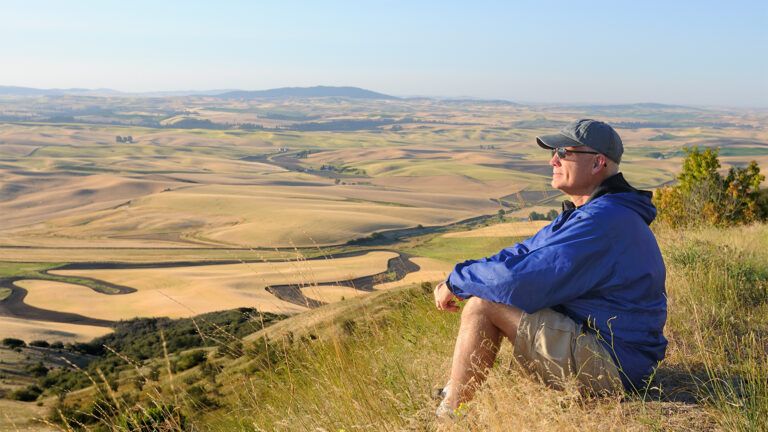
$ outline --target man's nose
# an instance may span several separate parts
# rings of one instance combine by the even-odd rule
[[[550,165],[554,167],[556,166],[560,166],[561,164],[560,158],[558,157],[556,153],[554,153],[551,158],[549,162]]]

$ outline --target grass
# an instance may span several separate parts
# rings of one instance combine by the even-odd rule
[[[546,162],[532,136],[555,131],[560,123],[583,113],[482,106],[457,109],[431,103],[289,102],[281,106],[251,106],[257,111],[305,113],[333,119],[374,112],[415,117],[428,121],[405,126],[401,132],[380,131],[347,133],[325,132],[177,130],[67,124],[0,124],[0,136],[12,154],[0,170],[31,191],[50,191],[36,183],[41,174],[74,175],[63,171],[110,172],[123,177],[151,172],[162,178],[179,177],[170,192],[133,199],[129,206],[100,211],[88,207],[65,215],[39,206],[40,230],[15,232],[21,245],[50,239],[108,246],[120,244],[125,233],[145,234],[142,247],[177,231],[186,240],[216,240],[219,244],[276,245],[332,243],[388,228],[438,224],[495,210],[488,199],[546,183],[541,175],[497,167],[504,159]],[[203,366],[178,374],[170,371],[144,389],[135,389],[131,380],[167,359],[158,359],[119,376],[120,390],[87,391],[68,400],[96,404],[93,411],[102,417],[99,427],[127,430],[138,415],[172,418],[171,428],[182,428],[181,413],[197,429],[376,429],[432,429],[430,389],[444,380],[458,317],[433,311],[428,293],[413,288],[347,301],[287,321],[285,333],[264,333],[268,338],[245,342],[245,355],[239,358],[210,358],[208,362],[224,369],[213,381],[202,380]],[[669,356],[658,372],[662,396],[616,400],[584,400],[571,392],[554,392],[540,387],[507,368],[498,368],[456,429],[478,430],[542,429],[758,429],[765,414],[765,381],[766,310],[764,274],[768,236],[765,227],[660,234],[670,271]],[[681,142],[741,134],[704,127],[685,129],[622,129],[627,147],[626,170],[633,185],[651,186],[673,178],[679,161],[636,158],[654,151],[669,153],[679,150]],[[274,181],[325,182],[308,174],[237,161],[240,157],[275,153],[278,147],[324,151],[337,162],[363,168],[372,176],[368,185],[320,187],[308,195],[294,185],[282,192]],[[403,250],[449,263],[490,255],[518,238],[428,238],[409,240]],[[0,263],[0,277],[40,276],[68,251],[32,251],[52,264]],[[251,252],[193,251],[152,251],[159,260],[186,258],[244,256]],[[112,260],[153,260],[138,250],[111,254],[107,248],[97,251],[72,251],[83,261],[98,253]],[[430,151],[421,156],[373,157],[359,150],[381,151],[411,147]],[[18,200],[6,201],[3,208],[27,208],[24,202],[50,202],[21,193]],[[151,106],[129,107],[131,111],[174,111],[178,108],[153,100]],[[1,251],[8,260],[29,261],[22,248]],[[114,135],[133,135],[138,144],[116,146]],[[733,148],[735,158],[762,154],[762,150]],[[220,403],[218,410],[200,401],[200,389]],[[627,120],[654,119],[641,111],[629,110]],[[674,131],[677,140],[654,142],[649,138]],[[683,404],[671,395],[689,394],[693,403]],[[747,133],[762,143],[764,134],[757,128]],[[27,158],[25,148],[46,146]],[[492,144],[498,149],[479,150],[479,143]],[[303,212],[300,218],[277,207]],[[300,164],[322,159],[321,152]],[[510,363],[509,353],[504,351],[501,363]],[[280,231],[292,233],[290,237],[274,235]],[[89,284],[70,278],[59,281]],[[237,218],[249,216],[250,226]],[[657,118],[668,122],[667,112]]]
[[[152,364],[174,363],[175,354],[166,360],[155,359],[119,376],[119,391],[92,390],[66,399],[89,412],[109,400],[118,408],[98,414],[106,429],[124,430],[125,417],[155,410],[161,418],[183,419],[186,428],[217,431],[242,430],[554,430],[766,430],[764,419],[768,417],[768,269],[768,225],[723,229],[705,229],[680,232],[661,230],[657,233],[668,269],[669,318],[665,332],[670,342],[667,356],[656,372],[653,383],[638,394],[598,399],[581,396],[575,388],[558,391],[545,388],[522,374],[512,362],[509,343],[504,344],[499,361],[474,401],[469,403],[455,425],[445,428],[434,423],[432,392],[447,379],[452,347],[458,325],[458,315],[435,311],[429,285],[382,292],[366,297],[344,301],[290,318],[243,340],[240,355],[208,356],[203,364],[178,373],[168,368],[155,383],[136,390],[130,384]],[[496,249],[489,243],[458,243],[438,236],[420,247],[448,260],[453,252],[440,252],[440,248],[454,250],[461,246],[474,245],[462,252]],[[69,404],[63,412],[75,413]],[[171,430],[183,429],[178,423]]]
[[[112,294],[118,293],[119,290],[106,284],[101,283],[97,280],[72,276],[64,276],[45,273],[45,271],[53,269],[62,265],[62,263],[28,263],[0,262],[0,278],[18,278],[59,282],[85,286],[99,293]]]
[[[27,263],[5,262],[0,262],[0,278],[15,277],[35,277],[41,274],[40,272],[60,266],[63,263]]]
[[[491,255],[496,253],[502,249],[522,240],[522,237],[448,237],[436,236],[430,238],[422,243],[418,243],[401,249],[404,252],[417,256],[432,258],[452,263],[456,263],[469,259],[476,259]]]
[[[765,430],[768,413],[768,313],[768,229],[767,225],[724,230],[710,229],[680,233],[664,231],[658,233],[668,268],[669,319],[666,333],[670,341],[668,355],[657,371],[655,384],[639,395],[629,395],[622,399],[584,399],[573,389],[561,392],[543,388],[508,366],[511,362],[508,343],[486,385],[453,430],[581,430],[588,429],[627,430]],[[264,357],[244,363],[242,372],[233,372],[232,381],[247,385],[248,391],[232,392],[232,405],[243,413],[201,420],[203,425],[217,431],[236,427],[242,430],[308,430],[317,427],[333,430],[365,428],[380,430],[407,429],[428,430],[436,428],[431,416],[430,390],[445,380],[457,323],[457,315],[435,312],[428,292],[413,288],[397,293],[387,293],[352,313],[337,312],[334,316],[336,329],[315,341],[295,335],[290,339],[255,341],[276,352],[265,364]],[[438,237],[429,244],[436,255],[440,247],[455,249],[458,244],[438,243],[446,240]]]
[[[432,389],[445,381],[459,316],[435,311],[427,288],[413,287],[340,302],[284,321],[243,342],[241,355],[236,358],[208,356],[207,363],[180,373],[167,372],[154,384],[137,391],[131,384],[156,358],[133,372],[122,372],[119,379],[118,409],[97,413],[106,429],[124,430],[125,417],[156,410],[159,417],[175,415],[199,430],[352,430],[361,428],[376,430],[434,430]],[[757,225],[725,229],[702,229],[679,232],[660,229],[657,233],[668,268],[669,317],[666,334],[670,342],[667,357],[658,369],[653,385],[641,393],[623,398],[585,399],[574,389],[559,391],[544,388],[521,374],[512,364],[509,347],[506,343],[496,369],[453,430],[577,430],[592,429],[621,430],[765,430],[764,418],[768,417],[768,225]],[[410,246],[409,252],[448,261],[487,255],[520,239],[512,238],[456,238],[434,237]],[[3,263],[1,275],[40,271],[45,265]],[[67,400],[85,405],[114,396],[90,391]],[[217,376],[206,378],[214,368]]]

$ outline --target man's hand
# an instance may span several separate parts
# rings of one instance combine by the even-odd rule
[[[440,282],[434,290],[435,304],[437,309],[446,311],[457,312],[459,309],[457,302],[460,299],[453,294],[450,290],[445,282]]]

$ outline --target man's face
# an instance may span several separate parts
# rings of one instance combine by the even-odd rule
[[[574,153],[568,151],[565,158],[561,159],[556,153],[550,160],[550,164],[553,168],[551,186],[569,195],[578,195],[589,194],[594,187],[595,178],[593,170],[597,161],[596,154]],[[566,150],[572,150],[581,152],[588,151],[593,151],[589,148],[583,146],[579,147],[566,147]]]

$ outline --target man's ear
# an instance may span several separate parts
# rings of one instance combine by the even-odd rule
[[[601,155],[598,155],[595,159],[593,166],[593,172],[595,173],[599,172],[599,168],[602,166],[603,168],[607,168],[607,162],[605,161],[605,157]]]

